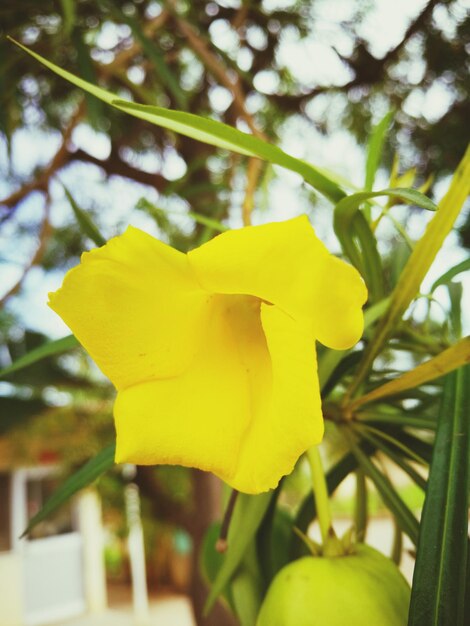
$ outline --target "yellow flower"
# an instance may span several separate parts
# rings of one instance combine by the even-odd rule
[[[282,476],[290,472],[301,453],[322,439],[323,423],[316,367],[315,339],[334,349],[346,349],[359,340],[363,328],[362,305],[366,299],[366,287],[355,269],[329,254],[304,216],[287,221],[229,231],[185,255],[132,226],[101,248],[83,254],[81,264],[66,275],[62,288],[50,295],[50,307],[62,317],[104,373],[111,379],[118,392],[114,410],[117,434],[116,462],[178,464],[210,471],[241,492],[258,493],[275,487]]]

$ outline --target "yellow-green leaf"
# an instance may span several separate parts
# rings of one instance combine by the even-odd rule
[[[395,379],[375,389],[369,393],[357,399],[350,407],[354,409],[375,400],[396,394],[405,390],[414,388],[444,375],[470,362],[470,336],[464,338],[446,350],[410,371]]]
[[[9,37],[12,42],[52,71],[71,83],[120,110],[138,118],[205,143],[251,157],[256,157],[280,166],[300,174],[306,182],[335,203],[346,195],[339,185],[314,166],[307,162],[287,154],[278,147],[223,123],[196,115],[179,111],[139,104],[118,99],[116,95],[90,83],[61,68]]]

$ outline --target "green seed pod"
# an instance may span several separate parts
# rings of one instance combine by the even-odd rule
[[[286,566],[277,574],[270,587],[259,614],[257,626],[363,626],[367,624],[374,626],[402,626],[406,625],[410,596],[410,587],[394,563],[376,550],[363,544],[358,544],[354,549],[354,553],[342,556],[326,557],[315,556],[302,558]]]

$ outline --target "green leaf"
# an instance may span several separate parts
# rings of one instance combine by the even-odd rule
[[[231,581],[230,587],[232,594],[235,611],[241,626],[255,626],[256,622],[263,598],[263,582],[256,551],[256,546],[253,539],[245,553],[245,554],[242,562]]]
[[[312,165],[302,160],[291,156],[284,152],[279,147],[270,144],[256,137],[214,120],[205,118],[192,114],[153,106],[143,105],[117,99],[116,95],[109,92],[86,81],[61,68],[9,37],[12,42],[58,75],[80,88],[120,110],[156,125],[217,147],[227,149],[240,154],[258,158],[286,168],[301,175],[305,181],[333,202],[338,202],[345,195],[341,187]]]
[[[200,553],[199,564],[200,570],[205,581],[208,586],[212,585],[220,569],[224,559],[224,555],[216,549],[216,544],[220,534],[221,526],[221,522],[218,521],[211,524],[205,533]],[[223,597],[227,602],[233,612],[235,611],[231,589],[228,585],[222,592]]]
[[[112,105],[119,109],[151,123],[168,129],[208,144],[244,155],[258,158],[283,167],[299,174],[313,187],[332,201],[337,201],[345,195],[341,188],[312,165],[304,161],[291,156],[284,152],[278,147],[223,123],[196,115],[179,111],[168,110],[160,107],[145,105],[119,100],[113,100]]]
[[[72,41],[77,53],[77,60],[79,72],[82,77],[89,82],[92,83],[97,81],[97,75],[95,66],[90,54],[90,50],[84,40],[84,33],[76,27],[72,34]],[[94,129],[100,129],[101,120],[105,118],[104,108],[101,102],[88,93],[85,92],[88,120]]]
[[[358,415],[358,422],[364,421],[366,423],[383,423],[400,426],[405,426],[422,429],[435,430],[437,421],[431,418],[415,417],[406,413],[380,413],[378,410],[371,413],[362,413]]]
[[[264,592],[266,592],[270,583],[280,569],[289,562],[289,549],[292,536],[294,524],[294,519],[291,513],[278,505],[278,501],[283,485],[283,481],[281,481],[276,490],[261,524],[257,532],[257,556],[263,576],[264,582]]]
[[[384,143],[392,120],[395,112],[391,109],[375,127],[370,137],[367,153],[366,164],[365,189],[367,191],[371,191],[372,189],[378,167],[381,159]]]
[[[461,273],[465,271],[470,270],[470,257],[450,269],[437,279],[433,284],[430,291],[432,293],[435,289],[441,285],[448,283],[456,276]]]
[[[87,486],[114,465],[115,447],[115,442],[105,448],[95,457],[86,462],[82,467],[68,478],[64,482],[52,495],[45,503],[38,513],[33,516],[24,532],[23,531],[22,537],[29,533],[34,527],[54,511],[64,504],[76,493],[81,489]]]
[[[69,335],[60,339],[48,342],[42,345],[19,358],[13,363],[0,371],[0,379],[8,375],[31,365],[45,358],[63,353],[79,346],[80,345],[78,341],[73,335]]]
[[[274,492],[272,491],[254,496],[243,494],[238,495],[228,535],[228,548],[209,595],[205,607],[205,612],[208,613],[212,608],[215,602],[232,578],[240,565],[250,544],[253,540],[267,510]]]
[[[354,528],[357,539],[361,543],[365,541],[366,533],[369,519],[368,504],[368,493],[365,474],[361,469],[356,469],[356,486],[354,516]]]
[[[450,324],[451,336],[455,339],[459,340],[462,335],[462,307],[463,285],[459,282],[451,282],[446,285],[449,294],[450,308],[449,320]]]
[[[336,204],[335,211],[335,229],[348,228],[355,214],[363,203],[372,198],[385,196],[398,198],[409,204],[418,206],[427,210],[435,212],[437,209],[436,205],[426,196],[417,190],[401,188],[393,188],[373,192],[369,191],[358,192],[345,197]]]
[[[76,218],[79,225],[83,233],[88,237],[99,247],[100,247],[106,244],[106,239],[101,234],[87,212],[80,208],[69,191],[62,182],[61,183],[67,198]]]
[[[426,480],[407,462],[403,456],[403,452],[400,448],[400,442],[397,440],[395,449],[383,441],[382,437],[377,437],[366,429],[361,429],[361,436],[369,441],[378,449],[387,456],[399,467],[410,476],[410,477],[423,491],[426,487]],[[416,459],[412,458],[413,462]]]
[[[351,472],[355,471],[358,465],[356,457],[352,453],[348,453],[333,466],[326,474],[326,478],[328,494],[331,495],[341,483]],[[301,504],[296,517],[294,524],[300,531],[306,532],[309,525],[316,517],[316,504],[311,491]],[[292,559],[298,558],[306,554],[304,542],[297,535],[292,535],[290,550]],[[369,445],[367,447],[368,452],[372,450]]]
[[[352,233],[357,239],[360,244],[360,254],[361,262],[358,268],[361,272],[369,289],[369,299],[374,302],[380,301],[384,296],[384,282],[382,264],[382,260],[379,254],[377,246],[377,241],[368,221],[366,219],[363,213],[357,212],[352,221]]]
[[[365,404],[420,386],[444,375],[462,366],[470,361],[470,336],[462,339],[452,346],[441,353],[395,379],[383,385],[382,385],[353,402],[350,408],[354,410]]]
[[[372,300],[376,301],[382,298],[384,290],[383,281],[382,261],[377,249],[377,243],[368,221],[360,210],[361,205],[366,201],[372,198],[382,196],[396,197],[429,210],[435,211],[436,207],[430,199],[416,190],[395,188],[373,192],[369,191],[355,193],[341,199],[336,205],[334,211],[334,229],[344,253],[361,273],[365,280],[371,294]]]
[[[470,478],[470,367],[468,365],[447,376],[440,413],[422,518],[416,565],[414,573],[408,626],[464,626],[464,605],[470,601],[466,593],[466,573],[468,554],[468,514]]]
[[[76,0],[60,0],[61,5],[62,9],[63,19],[63,27],[62,31],[65,36],[70,36],[75,25],[76,17]]]
[[[164,55],[154,42],[147,36],[141,27],[139,21],[131,16],[123,13],[120,9],[113,1],[105,0],[101,0],[110,11],[116,19],[128,25],[132,32],[134,39],[140,43],[143,51],[152,64],[155,70],[157,75],[173,96],[179,107],[186,110],[188,107],[188,99],[186,94],[181,88],[174,74],[165,61]]]
[[[350,438],[351,448],[360,466],[370,479],[372,480],[384,503],[394,515],[400,527],[410,538],[416,545],[419,531],[419,523],[413,514],[399,495],[390,481],[377,467],[367,455]]]
[[[406,265],[392,294],[389,308],[377,328],[375,335],[369,343],[355,378],[347,393],[350,398],[360,386],[367,375],[375,359],[393,330],[418,292],[422,282],[449,232],[452,228],[470,191],[470,146],[466,152],[453,177],[449,189],[439,204],[438,209],[429,223],[423,236],[417,243]]]

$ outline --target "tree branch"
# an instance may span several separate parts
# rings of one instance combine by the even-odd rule
[[[69,162],[80,161],[93,164],[99,167],[105,172],[107,176],[111,176],[115,175],[130,179],[140,183],[154,188],[160,192],[166,187],[167,181],[164,177],[157,173],[146,172],[132,166],[124,161],[118,156],[117,151],[112,151],[110,155],[107,159],[99,159],[91,155],[82,149],[79,149],[74,152],[69,152]]]
[[[71,160],[71,154],[68,150],[68,144],[74,129],[82,118],[85,112],[84,102],[82,101],[63,132],[63,139],[58,150],[48,165],[32,180],[27,182],[19,189],[0,201],[0,206],[7,210],[0,218],[0,225],[12,216],[20,202],[34,191],[47,192],[51,177]],[[98,65],[98,75],[105,78],[113,75],[118,70],[130,62],[134,56],[140,52],[142,45],[138,42],[134,42],[130,48],[121,51],[109,65]],[[150,36],[165,24],[169,16],[168,11],[164,11],[159,15],[146,23],[143,29],[146,35]],[[129,166],[122,175],[131,178],[130,173],[135,173],[138,177],[139,182],[155,187],[155,181],[149,182],[149,178],[142,172]],[[91,161],[90,154],[88,156],[85,160]],[[104,170],[106,165],[101,164]]]
[[[52,233],[52,228],[49,220],[50,208],[50,200],[49,196],[46,196],[46,202],[44,208],[44,213],[41,228],[39,235],[39,242],[35,252],[29,263],[27,264],[18,280],[7,292],[0,300],[0,310],[11,297],[20,291],[23,281],[34,266],[38,265],[45,251],[49,239]]]
[[[234,104],[239,114],[247,124],[252,132],[257,136],[266,139],[266,137],[262,131],[257,128],[253,118],[246,108],[245,101],[245,97],[238,74],[229,72],[216,55],[212,51],[207,43],[192,25],[177,14],[173,0],[166,0],[171,12],[174,20],[179,30],[186,38],[190,46],[201,60],[207,69],[218,81],[222,85],[228,89],[232,94],[234,100]]]
[[[14,212],[19,203],[33,191],[38,191],[47,192],[50,179],[61,167],[66,164],[69,158],[68,144],[74,129],[81,119],[85,109],[83,99],[64,130],[61,144],[57,152],[47,166],[31,181],[26,184],[6,198],[0,201],[0,205],[7,208],[5,215],[0,218],[0,224],[7,220]]]
[[[288,110],[301,108],[305,103],[322,93],[339,92],[346,92],[355,87],[365,87],[380,83],[383,79],[387,66],[397,60],[402,49],[411,38],[424,27],[434,8],[440,0],[430,0],[424,8],[408,27],[401,41],[385,55],[382,59],[378,59],[369,52],[365,40],[359,39],[351,57],[345,57],[337,53],[341,60],[348,65],[350,69],[354,71],[355,77],[343,85],[338,86],[334,85],[319,86],[305,93],[299,94],[291,94],[273,95],[269,97],[284,110]]]

